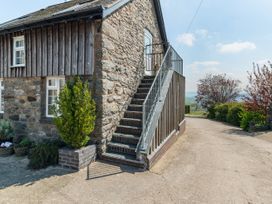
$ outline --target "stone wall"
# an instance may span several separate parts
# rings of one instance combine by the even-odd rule
[[[4,79],[4,118],[12,121],[16,132],[16,135],[21,136],[28,136],[32,139],[36,141],[42,139],[55,136],[57,133],[56,129],[52,123],[47,121],[43,121],[42,115],[44,115],[45,109],[45,94],[45,78],[43,79],[39,77],[34,77],[32,78],[8,78]]]
[[[101,73],[102,94],[101,101],[102,107],[100,108],[101,112],[101,131],[99,137],[101,137],[100,150],[104,151],[106,146],[117,126],[132,97],[135,92],[144,73],[144,29],[148,29],[153,34],[153,43],[160,43],[161,39],[154,7],[153,0],[134,0],[104,20],[103,19],[101,30],[101,43],[102,47],[101,66],[102,66]]]
[[[17,136],[27,136],[31,139],[38,142],[44,139],[57,138],[58,132],[51,118],[46,118],[46,77],[33,77],[31,78],[4,78],[4,111],[3,118],[7,119],[12,121]],[[83,80],[88,80],[93,96],[96,97],[96,94],[94,94],[94,87],[92,81],[92,76],[84,76]],[[70,77],[66,77],[66,81],[72,78]]]

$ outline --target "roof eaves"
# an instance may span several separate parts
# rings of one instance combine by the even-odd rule
[[[23,30],[26,28],[30,28],[39,27],[43,26],[47,24],[51,24],[57,21],[57,22],[62,21],[68,21],[76,17],[81,18],[93,17],[98,18],[102,18],[104,8],[100,5],[101,6],[92,7],[94,8],[78,12],[69,13],[65,13],[61,15],[53,16],[49,18],[47,18],[41,21],[41,20],[30,22],[32,23],[21,24],[20,26],[16,25],[12,26],[7,29],[6,28],[2,29],[0,27],[0,34]]]
[[[134,0],[121,0],[115,3],[115,4],[108,8],[104,8],[103,14],[103,18],[106,18],[111,15],[116,11],[120,9],[120,8],[124,6],[128,3],[132,2]]]
[[[168,40],[166,32],[164,20],[162,11],[161,6],[160,0],[154,0],[155,9],[157,14],[158,20],[159,28],[161,32],[161,36],[164,43],[168,43]]]

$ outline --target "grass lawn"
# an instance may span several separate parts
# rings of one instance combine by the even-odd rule
[[[190,114],[186,114],[186,116],[193,117],[201,117],[206,118],[207,116],[207,112],[203,111],[191,111]]]

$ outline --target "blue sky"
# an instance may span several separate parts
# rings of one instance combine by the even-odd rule
[[[161,0],[168,37],[170,42],[178,51],[184,60],[184,70],[187,80],[186,87],[187,91],[195,91],[197,81],[208,73],[227,73],[232,77],[241,80],[243,88],[247,82],[247,71],[252,70],[252,62],[262,63],[271,59],[272,35],[271,23],[272,21],[272,0],[204,0],[201,8],[190,30],[186,32],[188,26],[201,0]],[[9,0],[0,6],[0,22],[4,22],[55,3],[65,2],[62,0]]]

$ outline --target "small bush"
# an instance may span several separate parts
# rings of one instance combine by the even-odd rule
[[[32,146],[33,144],[29,139],[25,137],[25,138],[22,139],[21,142],[20,141],[17,145],[16,143],[16,147],[28,147],[28,148]]]
[[[4,120],[0,120],[0,141],[5,141],[10,140],[12,139],[14,135],[14,131],[11,125],[10,121]]]
[[[227,122],[233,125],[240,127],[241,119],[241,115],[244,110],[243,105],[240,103],[233,103],[235,104],[231,104],[230,103],[228,112],[227,117]]]
[[[208,113],[207,118],[211,119],[215,119],[215,106],[212,106],[208,108]]]
[[[35,146],[31,151],[29,155],[29,162],[28,167],[32,169],[39,169],[44,168],[51,165],[55,165],[58,164],[58,146],[54,142],[50,142],[49,141],[42,143]]]
[[[191,110],[190,109],[190,105],[185,105],[185,114],[190,114]]]
[[[83,83],[79,77],[75,77],[73,81],[68,81],[61,92],[59,97],[58,106],[55,110],[55,116],[54,122],[58,129],[60,134],[61,139],[70,147],[77,149],[82,147],[86,145],[90,139],[90,135],[94,129],[96,117],[96,106],[94,101],[91,96],[90,90],[87,82]]]
[[[240,126],[243,130],[247,131],[251,131],[251,128],[262,129],[267,127],[267,123],[266,118],[263,114],[256,112],[245,111],[240,114],[241,119],[241,123]]]
[[[229,108],[229,105],[227,104],[218,104],[220,105],[216,105],[215,110],[215,119],[219,121],[226,122],[227,120],[227,116]]]

